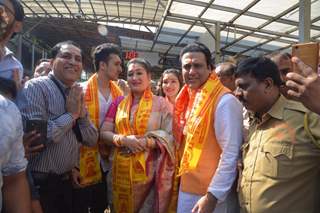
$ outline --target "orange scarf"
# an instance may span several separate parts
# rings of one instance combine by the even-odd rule
[[[93,147],[81,146],[80,151],[80,167],[81,185],[91,185],[101,181],[102,176],[100,166],[98,146]],[[100,129],[100,122],[99,115],[100,111],[99,109],[98,84],[97,73],[89,78],[87,85],[87,88],[85,92],[84,100],[87,107],[90,119],[98,130]],[[122,95],[121,91],[115,83],[111,81],[109,81],[110,92],[113,100],[117,97]]]
[[[145,153],[143,152],[132,155],[122,155],[118,149],[115,150],[113,165],[113,201],[115,212],[132,213],[134,208],[133,203],[133,195],[132,188],[134,182],[142,182],[147,180],[146,171],[146,164]],[[146,132],[152,108],[152,93],[149,87],[144,93],[139,103],[138,108],[134,116],[133,125],[130,124],[130,113],[132,105],[132,94],[130,94],[119,104],[115,120],[117,132],[122,135],[130,135],[143,136]]]
[[[215,102],[219,95],[225,88],[217,78],[216,74],[212,73],[206,82],[198,91],[194,92],[191,91],[186,84],[180,92],[176,100],[174,114],[174,121],[173,130],[177,146],[181,149],[183,141],[185,141],[184,151],[183,152],[178,175],[180,175],[196,168],[201,155],[204,139],[207,137],[210,126],[207,125],[212,117],[211,117]]]

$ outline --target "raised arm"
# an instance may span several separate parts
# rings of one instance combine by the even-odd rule
[[[312,111],[320,115],[320,102],[317,97],[320,97],[320,76],[310,67],[306,65],[297,57],[293,57],[292,60],[293,63],[297,64],[301,72],[300,74],[291,72],[286,75],[287,79],[286,85],[289,87],[288,93],[289,97],[293,99],[302,103],[306,107]]]

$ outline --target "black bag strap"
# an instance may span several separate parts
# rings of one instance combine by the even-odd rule
[[[59,90],[63,97],[66,102],[66,97],[65,93],[62,88],[58,81],[57,80],[53,75],[48,75],[49,78],[51,78],[49,79],[53,81]]]
[[[75,124],[72,128],[73,131],[77,139],[77,141],[82,142],[83,140],[82,133],[81,135],[80,127],[78,121],[80,119],[76,119]],[[61,86],[57,80],[53,75],[48,75],[49,79],[52,80],[59,90],[63,97],[66,103],[66,96]]]

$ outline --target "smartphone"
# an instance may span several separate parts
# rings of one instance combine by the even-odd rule
[[[304,63],[312,68],[314,72],[317,72],[319,60],[319,44],[315,42],[310,42],[312,43],[308,43],[296,44],[292,46],[292,56],[295,56],[304,62],[302,63]],[[299,73],[301,72],[298,68],[296,64],[293,64],[293,72]]]
[[[36,140],[31,143],[31,147],[33,146],[42,145],[40,144],[46,145],[47,139],[47,121],[45,120],[36,120],[32,119],[26,121],[26,131],[27,133],[35,130],[38,133],[40,133],[40,137],[36,139]]]

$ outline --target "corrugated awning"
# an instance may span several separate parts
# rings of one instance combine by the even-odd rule
[[[80,20],[89,23],[99,24],[132,30],[132,32],[143,32],[151,36],[137,36],[133,33],[121,33],[117,35],[123,48],[158,52],[165,55],[177,55],[182,47],[191,42],[197,41],[206,33],[210,35],[213,43],[216,23],[220,24],[220,45],[222,54],[236,54],[253,55],[269,53],[275,51],[288,49],[291,45],[299,40],[298,30],[299,20],[299,0],[213,0],[133,0],[129,1],[123,0],[112,1],[106,0],[22,0],[29,23],[27,30],[32,31],[33,25],[41,24],[41,19],[46,19],[45,23],[50,26],[50,19],[54,20],[51,25],[56,25],[58,18]],[[311,20],[310,35],[312,41],[320,41],[320,0],[312,0],[310,14]],[[81,31],[83,39],[91,39],[82,32],[82,26],[72,25],[72,29]]]

